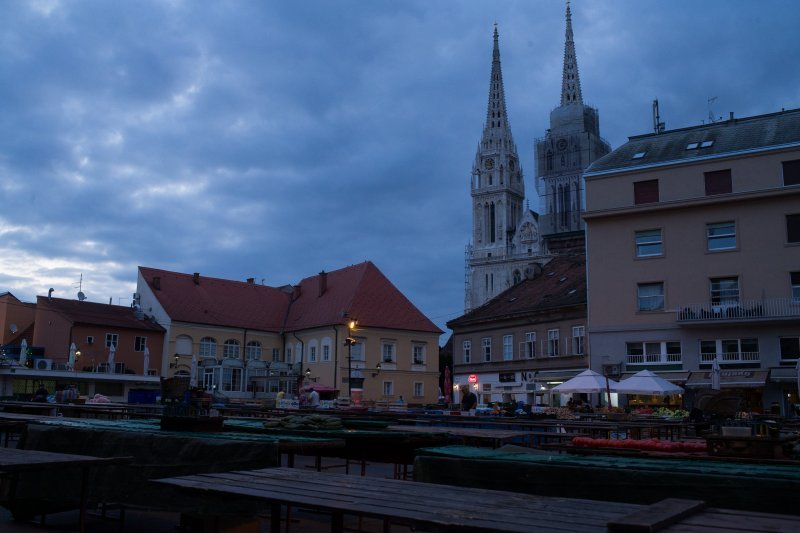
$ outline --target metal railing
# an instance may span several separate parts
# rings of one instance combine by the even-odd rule
[[[760,362],[760,352],[727,352],[725,353],[700,353],[700,363],[711,363],[715,359],[722,363],[749,362]]]
[[[630,354],[626,356],[626,364],[669,364],[682,363],[682,354],[640,354],[632,355]]]
[[[778,298],[776,299],[742,300],[736,302],[693,304],[681,305],[677,313],[677,322],[718,321],[724,321],[771,318],[800,318],[800,300],[789,298]]]

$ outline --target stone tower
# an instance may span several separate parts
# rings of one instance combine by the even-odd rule
[[[471,180],[472,214],[472,244],[467,246],[466,271],[465,312],[479,306],[533,272],[532,257],[539,254],[537,215],[525,207],[524,179],[507,114],[500,58],[498,29],[495,24],[493,37],[494,41],[487,111],[483,132],[472,167]]]
[[[544,137],[535,141],[535,152],[537,176],[536,187],[540,200],[540,227],[545,248],[551,253],[563,253],[585,250],[584,226],[581,216],[585,208],[585,200],[583,172],[593,161],[610,152],[610,145],[600,137],[598,110],[584,104],[581,87],[572,26],[570,5],[567,1],[566,14],[566,28],[560,105],[550,113],[550,126]]]

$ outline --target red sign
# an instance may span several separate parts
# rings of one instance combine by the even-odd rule
[[[478,376],[474,374],[472,374],[468,376],[468,379],[469,383],[478,383]]]

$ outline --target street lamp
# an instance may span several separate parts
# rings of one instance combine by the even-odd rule
[[[177,369],[179,362],[179,354],[177,353],[175,353],[173,357],[174,361],[175,362],[170,365],[171,368],[175,368]]]
[[[79,350],[75,352],[75,360],[74,364],[73,371],[77,371],[81,355],[81,353]]]
[[[375,368],[375,372],[372,373],[372,377],[375,377],[380,374],[380,373],[382,369],[381,362],[377,363]]]
[[[347,324],[348,328],[348,335],[346,339],[344,344],[348,347],[348,397],[352,399],[352,346],[358,342],[352,337],[352,333],[358,322],[354,319],[350,319]]]

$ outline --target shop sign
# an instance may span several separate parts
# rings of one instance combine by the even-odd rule
[[[535,382],[535,378],[536,372],[534,371],[521,371],[520,373],[522,382],[532,383]]]
[[[506,372],[504,373],[499,373],[499,377],[498,378],[501,383],[515,382],[516,380],[516,373],[514,372]]]
[[[478,383],[478,376],[475,374],[470,374],[468,377],[468,382],[471,383]]]

